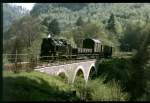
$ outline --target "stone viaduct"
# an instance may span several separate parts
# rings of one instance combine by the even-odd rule
[[[55,66],[45,67],[41,68],[41,67],[34,70],[37,71],[38,71],[46,73],[50,75],[59,75],[60,73],[64,73],[68,80],[68,83],[73,83],[77,74],[79,70],[82,71],[84,78],[85,81],[87,82],[89,78],[89,76],[92,70],[93,71],[94,69],[95,73],[97,73],[97,69],[95,65],[96,60],[89,60],[87,61],[86,61],[75,63],[61,65]]]

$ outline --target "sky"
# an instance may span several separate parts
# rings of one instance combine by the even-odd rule
[[[23,6],[21,7],[25,8],[29,10],[31,10],[35,3],[10,3],[8,4],[12,5]]]

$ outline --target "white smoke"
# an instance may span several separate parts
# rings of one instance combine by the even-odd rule
[[[51,34],[49,32],[48,37],[49,38],[51,38]]]

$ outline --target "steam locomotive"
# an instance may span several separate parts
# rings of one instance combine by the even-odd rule
[[[90,38],[85,38],[82,43],[82,48],[73,48],[70,43],[66,42],[68,41],[64,39],[48,38],[43,38],[43,40],[41,46],[41,55],[40,53],[41,60],[50,60],[59,58],[68,59],[77,59],[85,57],[88,58],[104,58],[111,57],[112,55],[112,47],[107,45],[103,45],[102,42],[96,39]]]

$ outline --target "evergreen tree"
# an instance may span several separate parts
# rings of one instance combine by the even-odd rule
[[[143,36],[141,36],[139,40],[140,42],[141,43],[137,44],[139,48],[137,48],[137,52],[135,56],[132,59],[132,72],[130,72],[131,78],[130,76],[129,83],[129,88],[130,100],[139,100],[143,95],[144,94],[147,92],[146,87],[147,85],[146,84],[148,80],[146,77],[146,70],[145,66],[148,62],[150,59],[150,53],[148,49],[148,47],[150,44],[150,40],[149,25],[147,25],[144,30],[141,31],[141,32]]]
[[[142,97],[145,92],[146,94],[146,85],[147,79],[144,77],[146,77],[145,72],[145,68],[144,68],[147,63],[148,63],[149,59],[148,55],[149,56],[148,48],[149,42],[148,42],[150,38],[150,37],[149,33],[148,35],[144,36],[142,41],[143,41],[140,48],[139,48],[137,53],[133,59],[132,60],[133,73],[132,71],[131,75],[131,79],[129,81],[130,98],[130,100],[136,100]]]
[[[83,26],[84,25],[84,21],[83,21],[81,16],[77,19],[76,24],[78,26]]]
[[[141,32],[143,28],[143,25],[141,23],[137,22],[135,23],[129,23],[127,26],[125,32],[124,30],[124,34],[120,40],[121,45],[120,46],[121,50],[126,51],[131,51],[133,49],[138,49],[139,48],[140,40],[143,36],[143,34],[139,32]]]
[[[48,29],[49,32],[55,35],[58,35],[60,32],[59,21],[58,23],[57,19],[53,19],[49,24]]]
[[[49,15],[47,18],[46,16],[42,22],[42,24],[46,26],[46,27],[50,26],[48,24],[50,23],[51,17]]]
[[[116,22],[114,14],[112,13],[110,16],[109,21],[108,19],[107,29],[114,33],[116,33],[116,27],[114,26],[116,26],[115,22]]]

